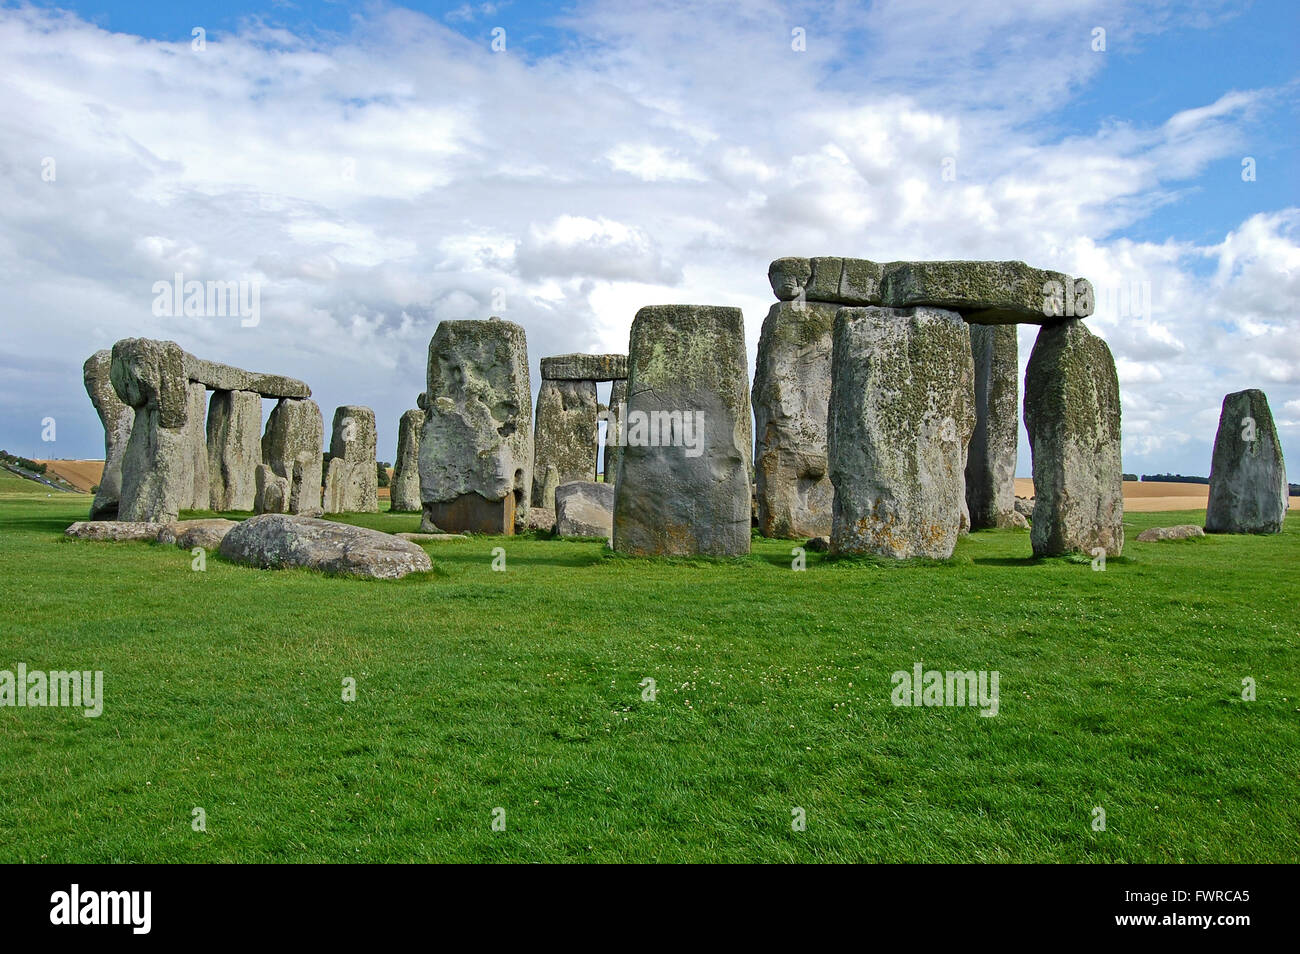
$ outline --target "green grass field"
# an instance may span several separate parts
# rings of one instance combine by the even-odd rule
[[[0,597],[9,608],[0,641],[0,668],[104,670],[105,703],[99,719],[71,709],[0,708],[0,862],[539,861],[947,861],[1252,862],[1300,860],[1300,588],[1300,516],[1280,536],[1137,544],[1141,528],[1202,520],[1199,512],[1130,515],[1125,557],[1094,573],[1087,561],[1032,561],[1025,532],[982,532],[963,539],[950,563],[895,566],[809,557],[806,572],[791,571],[791,543],[757,540],[749,559],[641,561],[610,555],[602,543],[504,537],[428,545],[435,572],[390,584],[236,567],[211,554],[202,573],[174,546],[63,540],[62,529],[84,515],[90,498],[30,491],[31,484],[0,476]],[[924,668],[1000,671],[1000,713],[990,719],[974,708],[894,708],[890,673]],[[381,514],[351,519],[381,529],[415,529],[417,517]],[[490,569],[496,546],[506,548],[506,572]],[[357,680],[357,701],[341,701],[346,677]],[[1242,701],[1244,678],[1257,681],[1257,701]],[[192,830],[193,808],[205,809],[207,831]],[[657,699],[642,701],[644,678],[656,680]],[[806,831],[792,830],[793,809],[805,809]],[[1093,808],[1105,809],[1106,830],[1093,831]],[[495,809],[504,808],[505,831],[492,830]]]

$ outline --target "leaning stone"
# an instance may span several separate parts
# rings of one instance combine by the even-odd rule
[[[256,514],[273,513],[285,513],[289,506],[289,479],[276,474],[269,465],[260,464],[255,471],[255,487],[254,510]]]
[[[842,307],[835,318],[828,437],[830,479],[835,487],[831,544],[832,553],[872,553],[900,559],[914,557],[947,558],[952,554],[959,531],[964,490],[963,450],[974,427],[973,370],[968,327],[955,312],[930,308],[896,309]]]
[[[1067,320],[1063,303],[1066,291],[1076,289],[1075,282],[1063,273],[1033,268],[1020,261],[927,261],[890,263],[885,266],[881,286],[881,298],[887,306],[899,308],[915,305],[927,305],[958,311],[967,322],[986,324],[1049,324]]]
[[[256,392],[219,390],[212,393],[207,416],[206,435],[210,489],[210,508],[215,511],[252,511],[256,491],[255,476],[257,467],[261,462],[262,398]]]
[[[595,480],[599,437],[597,417],[597,388],[594,380],[557,380],[543,379],[538,396],[534,437],[535,449],[531,503],[550,509],[555,509],[554,486],[546,486],[552,467],[556,485],[574,481],[591,481]]]
[[[327,573],[389,580],[433,568],[428,554],[416,544],[379,531],[319,519],[279,514],[265,514],[244,521],[226,535],[220,547],[220,555],[235,562],[268,569],[303,567]]]
[[[752,435],[743,317],[739,308],[686,305],[642,307],[633,321],[630,338],[627,419],[622,436],[622,457],[615,489],[614,550],[642,555],[736,555],[750,552]]]
[[[156,541],[161,533],[167,529],[167,523],[108,520],[102,521],[82,521],[74,523],[65,529],[65,536],[76,539],[100,541]]]
[[[92,520],[113,520],[118,516],[122,479],[122,460],[128,444],[135,412],[118,397],[111,380],[112,353],[106,349],[95,353],[83,364],[83,380],[88,394],[104,428],[105,464],[92,504],[90,516]]]
[[[1041,328],[1026,370],[1024,415],[1031,448],[1035,501],[1031,539],[1035,556],[1054,556],[1074,552],[1091,554],[1102,547],[1108,556],[1119,556],[1124,544],[1121,450],[1121,412],[1118,382],[1113,356],[1104,341],[1091,333],[1081,321],[1072,320]]]
[[[972,530],[1013,526],[1014,500],[1014,479],[1017,460],[1019,419],[1017,332],[1015,325],[971,325],[970,330],[975,378],[974,387],[976,424],[968,449],[965,469],[966,497]]]
[[[561,484],[556,491],[556,533],[562,537],[612,537],[613,531],[614,485],[601,482],[574,481]]]
[[[325,511],[330,513],[351,512],[378,512],[378,500],[376,449],[376,429],[374,413],[369,407],[348,405],[337,408],[333,420],[329,463],[325,483]]]
[[[607,381],[627,378],[627,356],[620,354],[583,354],[579,353],[542,358],[540,364],[541,376],[543,380],[594,381]]]
[[[393,474],[390,483],[390,512],[421,511],[419,476],[419,442],[426,414],[420,409],[410,409],[403,413],[399,422],[398,442]]]
[[[1205,529],[1212,533],[1245,533],[1268,534],[1281,532],[1289,503],[1289,491],[1280,441],[1266,396],[1260,389],[1250,389],[1225,395],[1212,457]]]
[[[278,401],[268,418],[261,446],[263,462],[277,475],[289,482],[294,481],[294,463],[300,454],[304,455],[304,471],[299,485],[305,489],[297,503],[299,510],[319,507],[322,482],[322,465],[323,420],[319,407],[310,399],[284,398]],[[294,502],[286,495],[286,506]]]
[[[1150,528],[1140,533],[1138,537],[1138,542],[1156,542],[1174,540],[1180,540],[1204,536],[1204,532],[1201,527],[1193,525],[1177,525],[1179,526]]]
[[[165,544],[175,544],[179,549],[189,550],[195,547],[200,547],[206,550],[216,550],[227,533],[236,526],[239,522],[221,518],[211,518],[180,521],[166,525],[157,537],[157,542]]]
[[[190,433],[185,430],[191,414],[191,393],[184,371],[184,353],[176,342],[129,338],[120,340],[113,346],[110,376],[119,399],[135,409],[130,438],[122,458],[122,484],[118,515],[123,521],[167,523],[176,519],[181,509],[192,506],[195,487],[195,454]]]
[[[617,481],[620,448],[609,436],[620,433],[623,426],[619,423],[625,419],[627,396],[627,383],[625,379],[614,380],[611,386],[610,398],[606,420],[606,433],[604,449],[603,472],[605,481],[612,484]]]
[[[757,435],[757,456],[755,462],[758,529],[764,537],[799,539],[830,534],[834,491],[827,472],[827,421],[831,376],[832,328],[839,305],[811,302],[779,302],[771,307],[762,327],[752,393],[752,402]]]

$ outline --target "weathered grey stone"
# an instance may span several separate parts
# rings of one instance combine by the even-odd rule
[[[1014,525],[1014,486],[1019,427],[1019,374],[1016,325],[975,325],[970,326],[971,346],[974,363],[975,428],[968,447],[965,471],[965,494],[971,529],[1006,527]]]
[[[1173,540],[1180,540],[1204,536],[1204,532],[1201,527],[1193,525],[1179,525],[1168,527],[1149,528],[1138,535],[1138,542],[1157,542]]]
[[[1012,529],[1028,530],[1030,526],[1029,520],[1018,510],[1014,510],[1009,514],[1005,527]]]
[[[768,274],[770,284],[777,298],[782,301],[797,300],[804,291],[811,276],[811,264],[809,259],[800,257],[783,257],[770,262]]]
[[[556,514],[554,510],[534,506],[530,508],[525,529],[535,531],[549,532],[555,529],[556,523]]]
[[[207,393],[203,384],[190,381],[187,386],[188,409],[186,422],[182,430],[193,476],[189,501],[183,504],[183,509],[207,510],[211,500],[209,469],[205,422],[207,406]]]
[[[820,535],[811,538],[806,541],[804,545],[805,549],[809,551],[825,553],[830,551],[830,537],[827,535]]]
[[[963,451],[974,428],[973,365],[968,327],[955,312],[931,308],[896,309],[842,307],[835,318],[828,437],[830,479],[835,488],[831,542],[832,553],[871,553],[896,558],[950,558],[957,539],[964,496]]]
[[[102,541],[144,541],[155,542],[168,524],[157,522],[143,522],[112,520],[82,521],[71,524],[65,531],[65,536],[76,539]]]
[[[557,380],[543,379],[538,396],[534,440],[535,449],[531,504],[555,510],[554,487],[546,486],[550,470],[554,468],[556,485],[574,481],[591,481],[595,480],[598,448],[597,391],[595,380]]]
[[[413,543],[467,541],[473,539],[470,535],[466,534],[400,532],[393,535]]]
[[[259,464],[255,472],[255,488],[254,511],[258,514],[287,512],[290,502],[290,479],[276,474],[268,464]]]
[[[1032,519],[1034,509],[1034,505],[1033,501],[1018,497],[1014,501],[1015,512],[1027,518]]]
[[[620,433],[621,423],[625,417],[627,397],[627,379],[617,379],[611,385],[610,399],[606,419],[606,428],[603,463],[603,474],[605,482],[612,484],[617,480],[618,463],[621,448],[611,439],[611,435]]]
[[[322,487],[316,482],[320,469],[321,457],[303,450],[295,456],[289,484],[288,512],[304,516],[319,516],[324,513],[322,502]]]
[[[750,551],[752,438],[743,318],[739,308],[686,305],[645,306],[636,314],[630,334],[627,420],[621,436],[623,445],[615,491],[614,548],[623,553],[647,555],[737,555]]]
[[[533,441],[530,386],[526,336],[521,326],[495,318],[485,321],[441,321],[430,342],[427,373],[426,417],[419,453],[420,485],[425,520],[454,533],[489,526],[499,533],[510,533],[526,523],[532,485]]]
[[[1031,540],[1035,555],[1052,556],[1073,552],[1090,553],[1102,547],[1110,557],[1120,555],[1124,543],[1121,450],[1121,411],[1117,374],[1109,347],[1077,319],[1041,328],[1026,370],[1024,414],[1031,447],[1035,499]]]
[[[83,364],[83,378],[86,390],[105,430],[105,466],[89,513],[92,520],[112,520],[117,518],[122,486],[122,461],[128,443],[135,414],[134,409],[123,402],[113,387],[111,379],[112,353],[106,349],[95,353]]]
[[[127,522],[169,522],[177,519],[180,509],[192,506],[195,487],[195,457],[190,433],[185,430],[191,407],[189,383],[184,373],[184,353],[175,342],[128,338],[117,342],[112,349],[110,378],[119,399],[135,409],[131,432],[122,460],[122,485],[118,517]]]
[[[390,512],[421,511],[419,473],[419,452],[420,440],[425,418],[424,410],[411,409],[404,412],[400,419],[397,448],[393,474],[390,483]]]
[[[576,481],[560,484],[555,493],[556,533],[562,537],[598,537],[613,538],[613,513],[615,492],[613,484],[591,481]]]
[[[1266,395],[1256,388],[1225,395],[1212,457],[1205,529],[1212,533],[1281,533],[1289,502],[1289,491],[1281,445]]]
[[[378,494],[376,452],[376,429],[374,413],[369,407],[348,405],[337,408],[333,419],[329,466],[326,474],[324,511],[328,513],[349,512],[378,512]]]
[[[236,562],[268,569],[306,567],[327,573],[381,579],[396,579],[411,573],[431,570],[432,565],[427,553],[416,544],[387,533],[314,518],[276,514],[266,514],[245,520],[226,535],[220,547],[221,556]]]
[[[184,358],[185,372],[190,381],[201,383],[208,389],[216,390],[253,392],[267,398],[308,398],[311,394],[310,388],[303,382],[286,376],[251,372],[231,366],[198,358],[186,353]]]
[[[286,490],[285,506],[296,506],[299,511],[318,508],[320,504],[320,489],[322,485],[322,465],[323,420],[319,407],[310,399],[284,398],[278,401],[268,418],[261,446],[262,460],[277,475],[285,479],[287,485],[294,483],[302,489],[295,501]],[[294,480],[294,464],[299,455],[303,455],[303,472],[299,480]]]
[[[208,518],[174,522],[164,526],[157,536],[157,542],[165,544],[175,544],[178,548],[189,550],[195,547],[200,547],[206,550],[216,550],[227,533],[236,526],[239,522],[221,518]]]
[[[256,391],[213,391],[209,404],[206,428],[206,440],[210,489],[210,508],[215,511],[247,511],[252,509],[256,491],[256,468],[261,462],[262,398]]]
[[[834,491],[827,472],[827,421],[831,375],[832,329],[839,305],[817,302],[779,302],[771,307],[762,327],[753,385],[752,400],[757,437],[757,454],[755,462],[758,528],[765,537],[803,539],[830,534]]]
[[[627,378],[627,356],[620,354],[594,354],[576,353],[542,358],[540,364],[541,376],[543,380],[596,381],[608,381]]]
[[[986,324],[1048,324],[1066,320],[1064,301],[1065,291],[1075,289],[1075,282],[1063,273],[1033,268],[1020,261],[929,261],[888,263],[884,268],[881,289],[882,302],[892,307],[927,305],[958,311],[968,322]]]

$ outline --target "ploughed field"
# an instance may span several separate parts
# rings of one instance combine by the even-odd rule
[[[806,555],[806,571],[791,570],[791,542],[756,540],[750,558],[640,561],[610,554],[602,542],[496,537],[426,545],[436,570],[391,584],[232,566],[211,553],[200,573],[190,552],[155,544],[64,541],[61,530],[86,514],[89,497],[32,492],[31,484],[0,474],[0,596],[9,610],[0,638],[0,670],[103,670],[103,714],[88,719],[80,709],[0,707],[0,862],[294,861],[1295,861],[1300,855],[1300,593],[1300,516],[1290,515],[1283,535],[1138,544],[1140,529],[1203,520],[1203,512],[1129,514],[1125,556],[1094,572],[1088,560],[1032,560],[1025,532],[979,532],[960,540],[953,561],[895,566]],[[979,707],[895,707],[892,673],[922,669],[999,672],[998,714],[986,718]],[[381,530],[417,529],[416,516],[380,514],[346,518]],[[342,702],[344,679],[356,679],[356,701]],[[493,571],[494,547],[504,547],[506,571]],[[1256,681],[1256,701],[1241,699],[1246,677]],[[194,808],[204,809],[207,831],[194,831]]]

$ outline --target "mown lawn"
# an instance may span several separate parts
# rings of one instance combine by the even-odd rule
[[[203,573],[176,547],[64,541],[63,527],[84,515],[89,498],[29,492],[23,481],[0,479],[0,594],[8,613],[0,638],[0,668],[104,670],[106,703],[99,719],[72,710],[0,708],[0,862],[288,861],[1296,861],[1300,856],[1300,516],[1280,536],[1137,544],[1140,528],[1202,520],[1202,513],[1131,514],[1126,557],[1095,573],[1087,562],[1031,561],[1027,533],[981,532],[964,539],[949,564],[892,566],[809,557],[806,572],[791,571],[790,542],[757,541],[750,559],[642,561],[610,555],[601,543],[501,537],[428,545],[435,572],[393,584],[239,568],[209,554]],[[919,662],[927,669],[998,670],[1001,711],[989,719],[974,708],[894,708],[890,674]],[[385,529],[415,529],[417,517],[380,514],[353,520]],[[1256,680],[1258,700],[1242,701],[1243,678]],[[506,572],[490,569],[496,546],[506,549]],[[346,677],[357,680],[357,701],[341,701]],[[192,830],[193,808],[205,809],[207,832]],[[1093,831],[1094,807],[1106,810],[1106,831]],[[793,809],[806,811],[806,831],[792,830]],[[655,679],[657,698],[642,700],[643,679]],[[504,809],[505,831],[492,830],[496,808]]]

